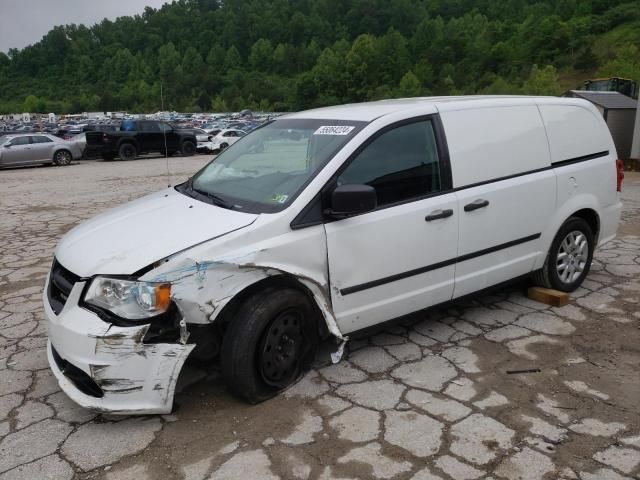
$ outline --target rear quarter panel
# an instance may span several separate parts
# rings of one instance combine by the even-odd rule
[[[577,211],[586,208],[594,210],[599,218],[600,228],[598,244],[604,243],[615,236],[620,214],[620,204],[619,195],[616,191],[616,150],[607,126],[598,110],[589,102],[571,99],[568,103],[539,104],[539,108],[547,133],[552,163],[557,180],[557,204],[556,213],[549,225],[549,229],[545,234],[545,241],[550,245],[557,231],[565,220]],[[594,158],[580,161],[581,157],[602,154]]]

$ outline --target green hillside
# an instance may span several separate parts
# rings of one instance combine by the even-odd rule
[[[30,111],[59,113],[98,110],[159,111],[161,85],[165,94],[165,108],[186,111],[225,111],[246,108],[281,111],[370,99],[437,94],[510,93],[556,94],[600,73],[640,78],[640,12],[637,1],[603,0],[341,0],[180,0],[156,10],[148,8],[140,15],[103,22],[91,27],[72,25],[55,27],[41,41],[30,47],[0,55],[0,112]]]

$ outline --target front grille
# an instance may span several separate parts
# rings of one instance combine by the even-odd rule
[[[102,390],[91,377],[79,368],[69,362],[61,357],[53,346],[51,346],[53,359],[60,370],[81,392],[87,395],[98,398],[102,398],[105,394]]]
[[[50,275],[48,291],[47,294],[50,305],[55,314],[58,315],[62,310],[75,283],[79,281],[80,277],[65,269],[55,258]]]

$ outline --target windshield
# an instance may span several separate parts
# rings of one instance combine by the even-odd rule
[[[281,211],[293,200],[317,171],[327,163],[334,154],[364,126],[366,122],[300,119],[281,119],[266,125],[241,138],[196,174],[187,185],[190,191],[204,196],[223,206],[253,213],[267,213]]]

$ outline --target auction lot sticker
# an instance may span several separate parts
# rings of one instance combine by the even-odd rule
[[[314,135],[347,135],[356,127],[352,126],[320,126],[314,133]]]

